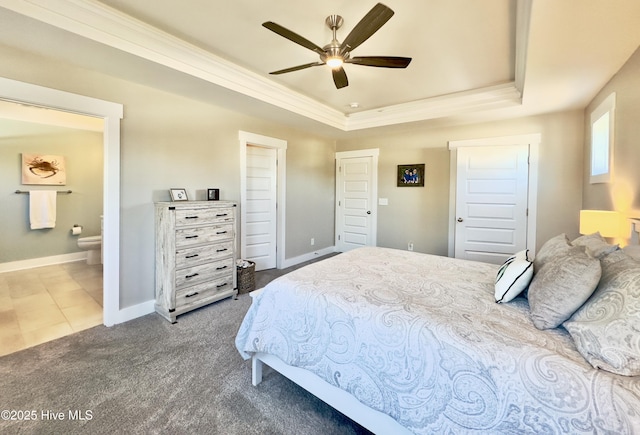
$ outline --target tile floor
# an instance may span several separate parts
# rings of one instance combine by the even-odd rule
[[[103,282],[102,265],[87,265],[85,261],[74,262],[10,272],[0,273],[0,356],[33,346],[98,325],[102,323],[102,286]]]

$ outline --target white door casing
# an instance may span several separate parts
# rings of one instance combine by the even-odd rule
[[[286,157],[287,141],[279,139],[242,131],[239,131],[240,155],[240,221],[239,225],[240,231],[240,254],[241,258],[246,258],[247,252],[247,230],[246,226],[247,220],[247,146],[252,146],[271,149],[275,150],[277,157],[276,184],[276,257],[276,266],[279,270],[283,267],[285,260],[285,237],[286,185]]]
[[[540,140],[540,134],[450,142],[449,146],[452,151],[452,192],[450,216],[450,235],[449,256],[494,263],[502,263],[507,257],[525,248],[535,253],[538,148]]]
[[[255,271],[275,268],[277,263],[276,259],[277,233],[277,153],[276,149],[247,145],[246,176],[246,208],[245,212],[246,252],[244,258],[256,263]]]
[[[335,243],[337,251],[343,252],[363,246],[376,246],[377,231],[377,169],[379,150],[375,149],[336,153],[336,230]]]

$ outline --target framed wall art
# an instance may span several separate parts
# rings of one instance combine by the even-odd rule
[[[186,189],[182,188],[170,188],[170,193],[172,201],[188,201],[188,197],[186,191]]]
[[[398,165],[397,174],[397,187],[424,187],[425,164],[411,164],[409,165]]]
[[[22,184],[27,185],[66,185],[66,172],[65,157],[56,155],[32,154],[22,153]]]

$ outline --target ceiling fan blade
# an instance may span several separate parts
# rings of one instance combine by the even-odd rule
[[[351,63],[359,65],[376,67],[393,68],[406,68],[413,59],[405,57],[385,56],[357,56],[352,58],[345,60],[345,63]]]
[[[273,22],[269,21],[261,24],[266,28],[287,39],[319,54],[323,54],[324,52],[322,48],[312,42],[301,36]]]
[[[272,72],[268,74],[277,75],[292,72],[308,68],[310,67],[324,65],[324,63],[320,62],[314,62],[306,64],[305,64],[292,67]]]
[[[348,79],[346,73],[342,67],[338,67],[340,68],[336,68],[332,69],[332,72],[334,83],[337,89],[340,89],[344,87],[348,86]]]
[[[340,47],[340,52],[344,54],[353,50],[364,42],[386,23],[394,14],[393,10],[381,3],[379,3],[373,7],[353,29],[348,35],[342,43]]]

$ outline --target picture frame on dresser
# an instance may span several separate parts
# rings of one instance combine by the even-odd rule
[[[212,201],[217,201],[220,199],[219,194],[219,189],[215,188],[210,188],[208,189],[207,190],[207,200]]]
[[[188,196],[185,188],[171,188],[169,189],[171,198],[172,201],[188,201]]]

